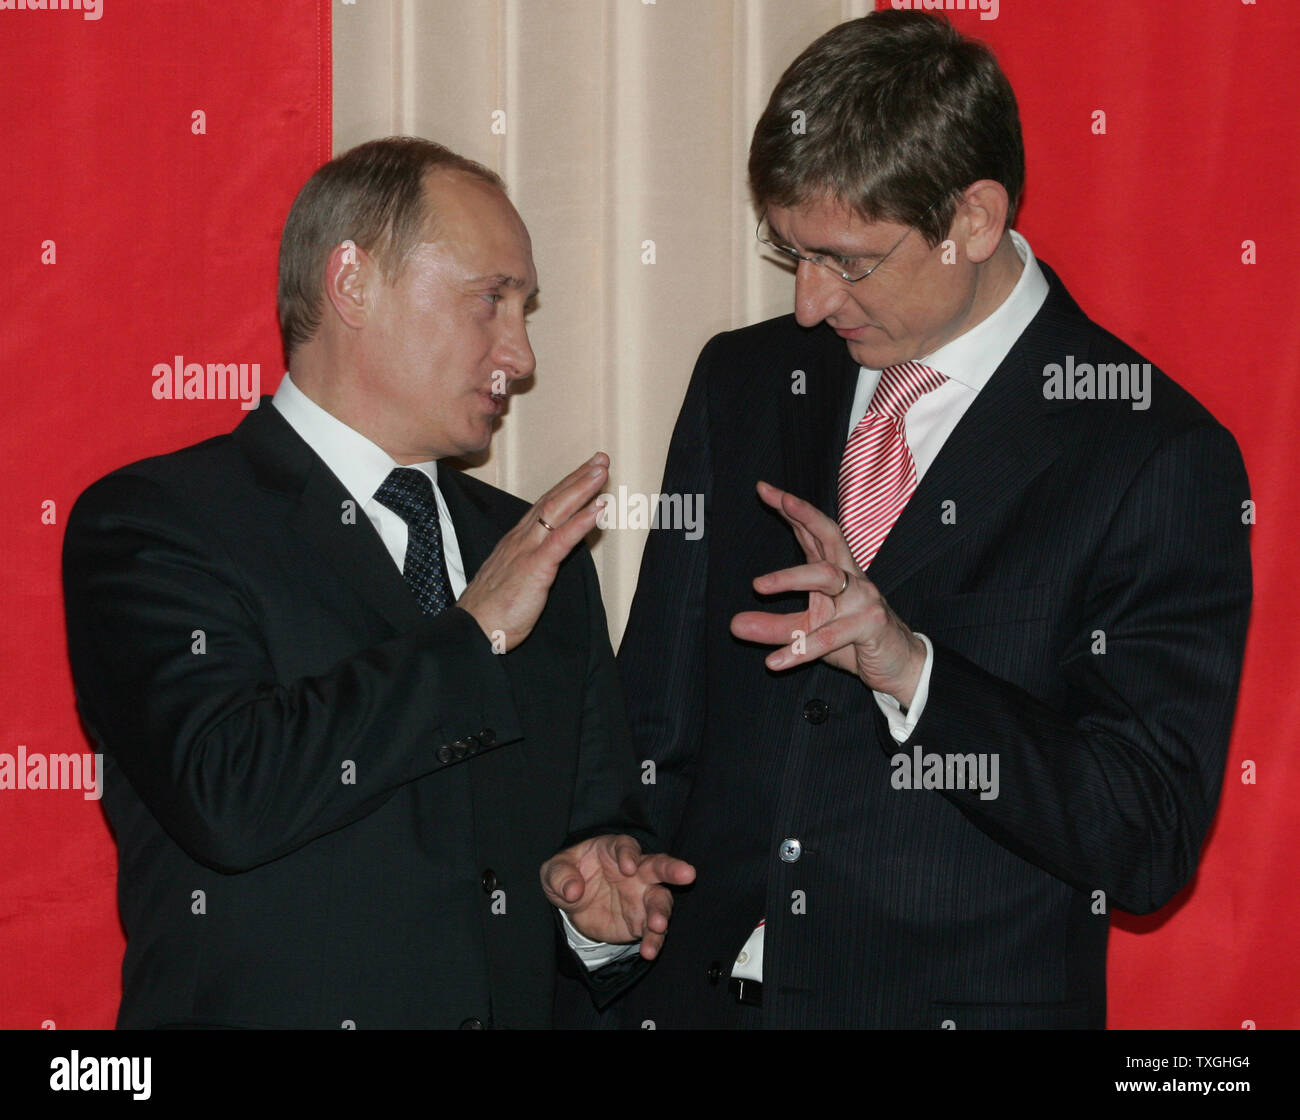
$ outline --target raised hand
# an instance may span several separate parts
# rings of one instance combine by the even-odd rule
[[[785,647],[767,656],[765,664],[776,671],[819,659],[858,676],[869,687],[895,697],[904,707],[910,704],[927,656],[924,643],[900,620],[858,566],[837,524],[806,501],[764,482],[758,482],[758,495],[792,527],[808,563],[762,575],[752,581],[758,593],[808,592],[809,600],[805,611],[788,614],[752,611],[738,613],[732,620],[731,633],[742,639]]]
[[[695,879],[695,870],[690,864],[664,853],[643,854],[638,840],[626,835],[602,835],[586,840],[555,855],[541,867],[541,882],[549,902],[566,912],[573,927],[591,940],[615,943],[641,941],[640,955],[649,961],[658,954],[665,938],[674,899],[668,887],[686,885]]]
[[[561,562],[595,525],[599,511],[597,497],[608,478],[609,457],[600,451],[543,495],[513,529],[500,540],[455,604],[473,616],[490,640],[501,634],[505,650],[513,649],[528,636],[540,615]]]

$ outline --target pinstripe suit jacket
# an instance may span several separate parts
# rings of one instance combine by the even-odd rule
[[[952,433],[871,565],[870,575],[900,617],[936,647],[929,700],[910,740],[896,744],[867,687],[823,663],[775,674],[762,665],[769,648],[736,641],[727,628],[735,612],[759,608],[751,578],[804,560],[787,526],[754,496],[758,478],[806,497],[831,515],[857,367],[829,328],[800,329],[789,316],[718,336],[701,352],[668,454],[664,491],[706,494],[705,535],[695,542],[665,528],[652,532],[619,661],[639,752],[657,763],[649,810],[665,847],[698,866],[698,882],[680,897],[662,959],[624,1001],[628,1020],[666,1027],[1103,1027],[1109,910],[1154,911],[1191,878],[1220,793],[1249,611],[1251,578],[1242,507],[1248,484],[1234,437],[1174,381],[1153,370],[1148,411],[1125,401],[1046,400],[1043,369],[1052,362],[1140,362],[1144,359],[1084,314],[1048,267],[1049,298]],[[998,797],[972,790],[894,789],[891,755],[925,753],[998,756]],[[767,916],[763,1008],[756,1015],[729,998],[726,981],[738,951],[758,918]],[[784,839],[798,838],[803,853],[791,863],[778,855]],[[791,394],[792,370],[807,372],[807,394]],[[799,609],[797,596],[768,609]]]

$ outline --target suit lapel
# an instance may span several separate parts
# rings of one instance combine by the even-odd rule
[[[288,519],[289,528],[315,552],[366,605],[384,618],[398,633],[409,629],[423,617],[416,601],[366,514],[360,509],[349,509],[350,495],[328,467],[270,404],[270,397],[263,397],[260,405],[238,428],[234,435],[254,469],[257,481],[263,488],[281,493],[292,503]]]
[[[783,457],[788,470],[784,488],[832,516],[837,516],[838,470],[847,436],[847,427],[858,376],[858,365],[851,358],[844,343],[828,328],[822,325],[812,329],[816,348],[809,348],[814,357],[806,371],[806,393],[798,394],[782,389],[780,412]]]

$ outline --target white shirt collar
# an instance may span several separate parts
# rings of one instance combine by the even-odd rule
[[[360,507],[366,506],[389,473],[399,465],[380,447],[321,407],[293,383],[290,373],[286,372],[273,398],[275,408],[298,434],[325,463]],[[409,465],[425,472],[437,487],[437,462],[431,461]]]
[[[1049,291],[1049,286],[1026,239],[1015,230],[1010,230],[1012,243],[1023,263],[1022,272],[1011,293],[990,315],[974,327],[931,353],[916,360],[976,392],[982,389],[1041,307]]]

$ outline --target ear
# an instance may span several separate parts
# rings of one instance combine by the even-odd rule
[[[373,305],[374,289],[380,280],[377,262],[371,255],[350,240],[345,240],[332,250],[325,264],[324,289],[326,298],[338,317],[349,328],[358,329],[365,324]]]
[[[963,245],[967,258],[974,263],[980,263],[991,257],[1002,240],[1009,208],[1009,198],[1005,188],[998,182],[985,179],[971,184],[964,192],[956,214],[960,222],[959,244]]]

